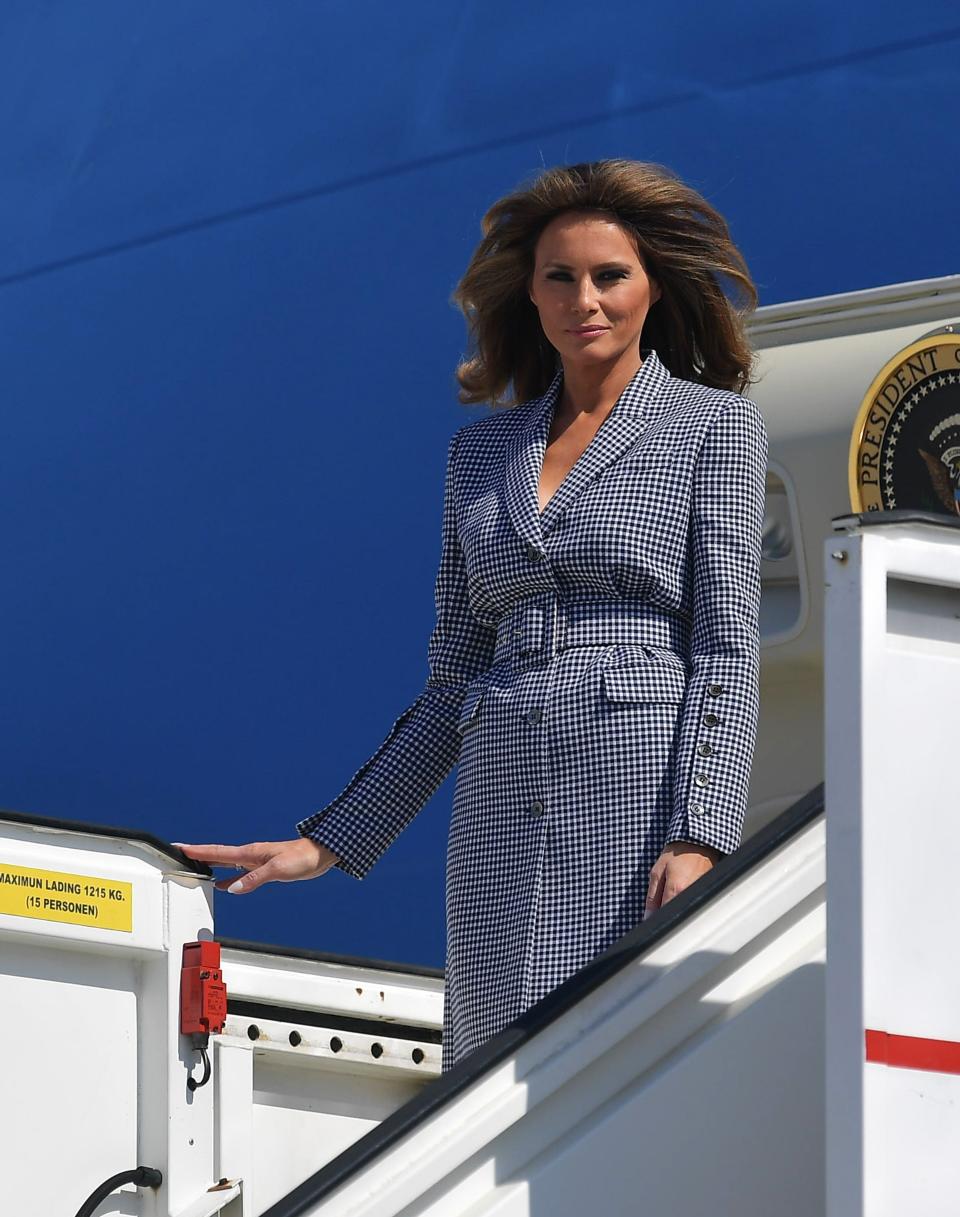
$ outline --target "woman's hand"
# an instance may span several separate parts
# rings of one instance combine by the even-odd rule
[[[672,841],[667,844],[651,871],[644,914],[646,918],[712,868],[722,855],[719,851],[705,845],[681,841]]]
[[[307,837],[299,837],[292,840],[253,843],[237,846],[214,844],[175,844],[189,858],[216,866],[230,866],[247,872],[242,877],[215,881],[215,888],[237,894],[246,894],[271,881],[288,882],[313,878],[325,873],[339,858],[328,849]]]

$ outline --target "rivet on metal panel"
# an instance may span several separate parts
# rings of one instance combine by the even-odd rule
[[[378,1042],[374,1042],[371,1046],[371,1053],[375,1058],[379,1058],[383,1053],[383,1046]]]
[[[299,1046],[302,1041],[302,1036],[298,1031],[294,1030],[289,1033],[289,1041],[292,1046]]]
[[[831,557],[839,562],[845,562],[848,556],[846,551],[839,550],[837,551],[832,551]]]
[[[335,1053],[339,1052],[343,1047],[342,1040],[337,1035],[330,1038],[330,1049]]]
[[[414,1048],[411,1055],[414,1063],[420,1064],[424,1059],[425,1055],[422,1049],[418,1048]]]
[[[259,1040],[260,1035],[260,1031],[257,1025],[253,1024],[250,1024],[247,1030],[248,1038],[253,1041]]]

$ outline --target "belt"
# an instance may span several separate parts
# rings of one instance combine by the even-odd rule
[[[516,667],[535,666],[546,662],[560,651],[576,647],[603,646],[613,644],[634,644],[669,649],[685,656],[689,648],[691,626],[686,617],[641,601],[579,597],[565,599],[551,590],[522,599],[497,622],[493,663],[512,661]]]

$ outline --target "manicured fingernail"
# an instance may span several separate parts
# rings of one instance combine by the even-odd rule
[[[226,889],[230,893],[238,893],[243,891],[243,880],[238,879]]]

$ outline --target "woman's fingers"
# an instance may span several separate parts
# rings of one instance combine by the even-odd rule
[[[230,846],[218,844],[192,844],[174,843],[187,857],[218,867],[232,867],[237,870],[251,871],[259,867],[264,860],[263,846],[259,843],[250,843],[239,846]],[[228,891],[236,882],[236,876],[230,878],[216,880],[214,886],[218,891]]]
[[[215,889],[219,891],[228,891],[232,885],[236,882],[237,876],[235,875],[232,877],[220,880],[215,880],[214,885]]]
[[[177,846],[189,857],[218,866],[232,866],[248,873],[239,876],[215,881],[215,888],[235,894],[246,894],[272,881],[289,882],[319,876],[336,863],[338,857],[329,850],[308,838],[299,837],[288,841],[251,843],[241,846],[228,846],[216,844]]]
[[[663,895],[663,890],[666,874],[666,861],[662,855],[651,871],[643,917],[644,920],[661,906]]]
[[[667,844],[651,871],[644,916],[644,920],[654,911],[672,899],[709,870],[721,856],[719,852],[709,847],[691,843],[678,841]]]
[[[274,877],[270,873],[269,863],[235,879],[224,881],[222,889],[232,894],[246,894],[255,890]]]
[[[177,846],[186,856],[198,861],[220,866],[235,865],[245,866],[256,865],[260,845],[250,843],[242,846],[232,846],[217,844],[181,844]]]

